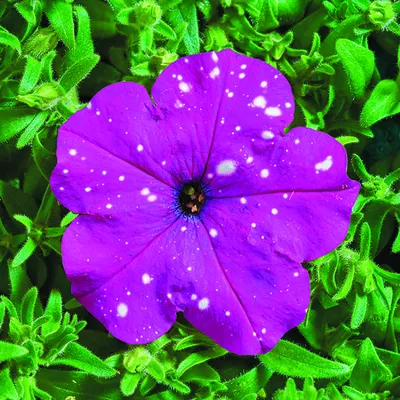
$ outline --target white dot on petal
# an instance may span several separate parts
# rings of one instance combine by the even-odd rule
[[[298,273],[297,271],[293,273],[294,277],[298,277],[299,275],[299,271]]]
[[[125,318],[128,312],[128,306],[124,303],[120,303],[119,305],[118,303],[117,310],[118,316],[123,318],[124,316]]]
[[[265,114],[272,117],[277,117],[282,115],[282,112],[280,108],[276,107],[269,107],[265,109]]]
[[[190,92],[190,88],[188,84],[185,82],[180,82],[179,84],[179,88],[182,92],[186,93]]]
[[[127,291],[127,295],[130,296],[131,294],[131,292],[129,291]]]
[[[201,310],[207,309],[209,305],[209,299],[207,298],[202,298],[198,303],[198,308]]]
[[[216,55],[215,51],[213,51],[211,57],[212,55],[212,58],[214,62],[218,62],[219,59],[218,58],[217,53]]]
[[[142,280],[143,284],[149,284],[151,282],[151,278],[149,274],[145,273],[142,276]]]
[[[137,151],[139,152],[143,151],[143,145],[141,144],[140,143],[137,147]]]
[[[108,172],[104,170],[103,172],[102,170],[102,175],[106,175],[107,173]]]
[[[150,194],[150,190],[147,188],[143,188],[140,193],[142,194],[140,195],[148,196]]]
[[[324,161],[320,162],[315,165],[315,169],[318,171],[326,171],[330,169],[333,164],[332,157],[333,156],[328,156]]]
[[[186,58],[184,59],[185,63],[188,63],[190,61]]]
[[[264,108],[266,107],[267,102],[264,96],[258,96],[253,100],[253,104],[255,107]]]
[[[233,174],[236,170],[237,166],[237,163],[233,160],[223,160],[217,167],[217,173],[220,175],[225,175],[225,176]]]
[[[254,160],[253,157],[249,156],[251,157],[249,157],[246,159],[246,163],[249,164]]]
[[[267,169],[263,169],[260,174],[262,178],[267,178],[269,175],[269,170]]]
[[[217,230],[213,228],[211,228],[209,232],[212,237],[215,238],[218,234]]]
[[[71,149],[69,152],[69,153],[71,156],[75,156],[77,154],[77,150],[75,149]]]
[[[273,215],[277,215],[278,214],[278,210],[275,208],[274,207],[271,211],[271,212]]]
[[[286,108],[290,108],[292,106],[291,103],[287,102],[286,101],[285,106]]]
[[[68,169],[64,169],[63,172],[65,174],[67,174],[69,172]]]
[[[157,200],[157,196],[153,194],[152,194],[148,196],[147,199],[149,202],[153,202]]]
[[[191,296],[191,300],[196,300],[197,299],[197,295],[196,294],[192,294]]]
[[[287,199],[288,198],[288,194],[286,192],[284,195],[283,193],[283,198]]]
[[[300,143],[300,140],[298,139],[296,139],[295,142],[296,145]]]
[[[64,187],[60,187],[59,189],[60,191],[64,191]]]
[[[247,65],[246,64],[242,64],[240,68],[243,70],[246,69]]]
[[[242,197],[240,200],[241,204],[246,204],[247,202],[246,198]]]
[[[236,126],[235,129],[236,131],[240,131],[241,129],[241,127],[240,126]]]
[[[207,176],[207,178],[212,179],[213,178],[213,174],[212,173],[208,173]]]
[[[267,81],[262,81],[260,84],[260,85],[262,88],[266,88],[267,86]]]
[[[170,300],[172,298],[172,294],[170,293],[168,293],[167,296]]]
[[[111,124],[112,120],[111,117],[110,119],[109,117],[108,122],[110,122]]]
[[[253,228],[257,227],[256,226],[256,223],[252,223],[251,226]]]
[[[90,187],[86,187],[85,190],[85,192],[90,192],[91,190],[91,188]]]
[[[240,73],[239,76],[240,79],[242,79],[246,76],[245,73]]]
[[[266,333],[266,328],[264,328],[260,331],[264,334]]]
[[[261,136],[262,136],[263,139],[270,139],[274,138],[274,133],[270,131],[266,130],[267,131],[263,131]]]
[[[233,92],[229,92],[228,95],[229,98],[232,98],[234,94]]]
[[[96,111],[96,115],[99,116],[101,114],[100,111]]]
[[[112,204],[108,203],[106,206],[107,209],[111,209],[112,208]]]
[[[217,67],[216,67],[210,72],[209,76],[213,79],[214,79],[218,76],[220,75],[220,69]]]
[[[182,75],[178,75],[177,77],[178,81],[182,81],[183,77],[182,79]]]
[[[188,267],[187,270],[190,271],[192,270],[192,267]]]
[[[119,181],[124,181],[125,180],[125,176],[120,176],[119,179]]]
[[[230,316],[230,311],[226,311],[225,315],[228,316]]]
[[[184,232],[188,229],[184,226],[182,228],[181,226],[181,231]]]
[[[256,332],[253,332],[253,336],[256,337]]]

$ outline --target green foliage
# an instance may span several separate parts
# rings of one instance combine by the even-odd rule
[[[2,0],[0,4],[0,296],[0,399],[82,399],[118,400],[125,398],[160,400],[188,399],[363,400],[400,399],[400,357],[398,352],[400,325],[400,270],[395,258],[400,252],[400,157],[396,153],[400,148],[400,46],[399,3],[387,0]],[[61,237],[76,215],[63,209],[56,201],[49,188],[49,176],[55,164],[55,152],[58,127],[72,114],[83,107],[98,90],[116,81],[135,81],[149,88],[164,69],[179,57],[205,51],[216,51],[228,48],[265,61],[279,69],[290,81],[296,103],[295,117],[291,127],[304,125],[327,132],[346,146],[351,162],[348,172],[361,181],[361,191],[353,210],[349,232],[342,245],[325,256],[306,265],[311,278],[311,302],[305,319],[298,329],[291,331],[270,353],[256,357],[238,357],[221,348],[182,319],[166,334],[151,344],[128,346],[109,336],[93,317],[86,312],[72,296],[61,265]],[[65,308],[79,313],[79,318],[63,310],[62,297],[68,300]]]

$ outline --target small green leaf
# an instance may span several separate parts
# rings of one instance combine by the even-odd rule
[[[42,336],[44,337],[49,334],[55,331],[59,328],[61,322],[62,316],[62,300],[61,295],[57,290],[52,290],[49,297],[47,305],[45,311],[43,315],[49,317],[49,321],[42,326]]]
[[[335,139],[340,142],[343,146],[350,144],[359,143],[359,139],[353,136],[340,136]]]
[[[34,88],[38,82],[41,74],[41,63],[33,57],[28,55],[27,57],[27,61],[24,73],[21,80],[18,93],[21,94],[26,94]]]
[[[369,338],[366,338],[362,343],[357,360],[352,371],[350,379],[350,383],[352,387],[363,392],[372,393],[376,392],[384,382],[392,378],[392,373],[382,362],[379,358],[376,352],[373,344]]]
[[[12,380],[10,376],[10,372],[9,368],[6,368],[0,371],[0,382],[1,394],[2,398],[9,400],[19,400],[20,398]]]
[[[356,299],[354,305],[353,312],[351,318],[351,323],[350,325],[351,329],[356,330],[363,322],[365,318],[367,310],[368,304],[368,296],[365,294],[356,292]]]
[[[393,80],[382,80],[376,85],[364,106],[361,113],[360,122],[363,127],[368,127],[385,118],[396,114],[400,112],[400,89],[397,83]]]
[[[0,143],[5,141],[11,138],[19,133],[31,123],[37,114],[37,110],[31,108],[25,107],[16,108],[0,110]]]
[[[152,358],[146,368],[148,374],[152,376],[156,381],[160,382],[164,381],[165,377],[165,371],[163,365],[154,358]]]
[[[365,221],[362,225],[361,229],[360,240],[360,259],[362,260],[366,260],[369,258],[371,249],[371,230],[368,223]]]
[[[3,27],[0,26],[0,45],[8,46],[16,50],[20,55],[21,53],[21,47],[19,39],[15,36],[9,32]]]
[[[350,369],[347,365],[331,361],[313,353],[295,344],[282,339],[269,353],[259,356],[260,360],[267,366],[279,373],[287,376],[303,378],[309,377],[322,379],[323,378],[331,378],[343,376],[349,373]]]
[[[100,60],[100,56],[93,54],[78,60],[64,73],[60,79],[59,84],[67,93],[87,76]]]
[[[332,298],[332,300],[337,301],[342,299],[346,297],[350,291],[352,287],[354,278],[355,268],[354,264],[352,262],[348,267],[346,277],[342,285],[338,291]]]
[[[16,148],[20,149],[31,143],[32,140],[40,129],[41,129],[45,122],[48,117],[48,113],[44,111],[38,113],[32,121],[24,131],[18,140]]]
[[[129,396],[133,395],[136,390],[137,387],[141,377],[141,373],[140,375],[139,373],[133,374],[129,372],[126,372],[121,380],[120,386],[122,394],[125,396]]]
[[[339,39],[336,43],[336,50],[346,72],[353,95],[358,98],[363,96],[366,88],[371,80],[375,65],[375,61],[373,52],[363,46],[359,45],[348,39]]]
[[[66,2],[62,0],[54,0],[50,1],[46,1],[44,10],[48,19],[49,19],[50,23],[56,32],[60,39],[64,42],[67,47],[72,49],[75,48],[74,23],[73,22],[73,9],[71,4]]]
[[[36,134],[33,140],[32,145],[32,151],[34,160],[38,168],[48,182],[50,175],[56,164],[56,158],[55,154],[49,151],[43,146],[41,142],[38,134]]]
[[[153,28],[155,32],[167,38],[167,39],[174,40],[176,39],[176,35],[173,29],[167,24],[164,21],[160,20]]]
[[[15,359],[24,355],[28,353],[28,350],[24,347],[14,344],[9,343],[4,341],[0,341],[0,363],[9,360]]]
[[[37,246],[35,242],[32,238],[28,237],[27,241],[24,244],[17,253],[14,258],[12,262],[12,267],[17,267],[24,263],[31,256],[35,250]]]
[[[24,296],[22,299],[21,306],[20,317],[21,315],[21,322],[24,324],[30,325],[33,323],[34,317],[34,313],[37,299],[38,295],[38,290],[36,287],[32,287]]]
[[[15,6],[18,11],[21,15],[28,23],[32,25],[36,25],[36,16],[31,4],[29,3],[32,3],[28,0],[24,0],[20,2],[15,4]]]
[[[354,171],[362,181],[367,181],[371,180],[372,176],[372,175],[368,173],[364,164],[360,157],[358,155],[354,153],[352,156],[351,161],[352,166]]]
[[[18,214],[14,214],[13,216],[15,220],[16,220],[25,226],[28,231],[31,229],[32,229],[33,223],[33,221],[28,217],[24,215]]]
[[[79,215],[71,212],[70,212],[65,215],[65,216],[61,221],[60,225],[61,227],[65,227],[69,225],[69,224]]]

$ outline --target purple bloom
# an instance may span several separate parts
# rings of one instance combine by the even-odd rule
[[[101,90],[86,108],[73,115],[59,130],[57,155],[58,163],[51,177],[51,186],[59,201],[73,212],[81,214],[67,229],[62,242],[63,264],[75,296],[115,337],[128,343],[146,343],[154,340],[169,330],[180,310],[195,327],[231,352],[250,355],[268,352],[287,331],[300,323],[305,316],[309,301],[309,275],[300,263],[322,256],[340,244],[347,233],[353,204],[359,191],[359,184],[346,175],[347,158],[343,146],[327,134],[306,128],[295,128],[285,135],[282,130],[293,120],[294,99],[289,84],[282,74],[264,62],[225,50],[218,53],[206,53],[190,56],[176,61],[163,72],[152,88],[152,101],[144,87],[132,82],[116,83]]]

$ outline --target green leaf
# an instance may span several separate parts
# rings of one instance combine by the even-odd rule
[[[75,48],[74,24],[73,21],[73,9],[71,4],[66,2],[62,0],[53,0],[51,1],[46,1],[44,10],[49,21],[59,37],[65,44],[68,48],[72,49]]]
[[[396,114],[400,112],[400,89],[397,83],[393,80],[382,80],[376,85],[364,106],[361,113],[360,122],[363,127],[368,127],[385,118]]]
[[[137,387],[141,377],[141,373],[140,375],[139,373],[133,374],[129,372],[126,372],[121,380],[120,386],[122,394],[125,396],[129,396],[133,395],[136,390]]]
[[[16,148],[20,149],[31,143],[32,140],[40,129],[41,129],[45,122],[48,116],[48,113],[44,111],[38,113],[32,121],[24,131],[18,140]]]
[[[76,61],[61,77],[59,83],[60,85],[67,93],[87,76],[90,72],[96,65],[99,62],[100,58],[98,55],[92,54]]]
[[[293,343],[281,339],[278,343],[269,353],[259,356],[260,360],[267,366],[271,368],[278,373],[289,376],[303,378],[310,377],[318,379],[340,377],[349,373],[350,369],[347,365],[331,361],[315,354]]]
[[[352,155],[351,162],[354,171],[357,175],[362,181],[368,181],[372,179],[372,175],[368,173],[368,172],[363,162],[360,157],[356,154],[355,153]]]
[[[160,20],[153,28],[155,32],[167,38],[167,39],[174,40],[176,39],[176,35],[173,29],[167,24],[164,21]]]
[[[12,262],[12,267],[17,267],[24,263],[31,256],[35,250],[37,246],[35,242],[32,238],[28,237],[27,241],[24,244],[19,250],[15,256]]]
[[[205,386],[209,382],[220,381],[220,376],[216,370],[205,363],[203,363],[193,367],[182,375],[181,380],[183,382],[199,382],[200,384]]]
[[[160,382],[164,381],[165,377],[165,371],[163,365],[154,358],[152,358],[146,368],[148,374],[152,376],[156,381]]]
[[[392,373],[382,362],[379,358],[376,352],[373,344],[369,338],[366,338],[363,342],[360,348],[356,364],[355,364],[350,377],[350,383],[352,387],[363,392],[372,393],[376,392],[384,382],[392,378]]]
[[[26,94],[34,88],[38,82],[41,74],[41,63],[31,56],[27,55],[27,61],[24,73],[21,81],[19,87],[18,94]]]
[[[180,363],[177,368],[176,372],[176,376],[179,378],[187,371],[194,366],[205,362],[211,359],[222,357],[223,355],[227,354],[227,350],[218,347],[191,354]]]
[[[340,136],[335,139],[340,142],[343,146],[350,144],[359,143],[359,139],[353,136]]]
[[[0,363],[9,360],[15,359],[24,355],[28,353],[28,350],[24,347],[14,344],[9,343],[4,341],[0,341]]]
[[[338,291],[332,298],[332,300],[337,301],[342,299],[346,297],[349,293],[352,287],[354,278],[355,271],[355,267],[353,263],[351,263],[348,267],[346,277],[342,285]]]
[[[49,317],[49,321],[45,323],[42,327],[42,336],[44,337],[51,333],[56,331],[59,327],[61,322],[62,316],[62,300],[61,295],[57,290],[52,290],[49,297],[47,305],[43,316]]]
[[[105,378],[114,376],[116,373],[116,371],[103,362],[101,359],[96,356],[90,351],[84,347],[79,344],[74,342],[70,342],[65,349],[61,355],[50,363],[52,365],[64,365],[73,367],[81,370],[95,376]]]
[[[21,15],[28,23],[32,25],[36,25],[37,22],[35,13],[31,5],[29,0],[24,0],[20,2],[15,4],[15,6],[18,11]]]
[[[351,323],[350,325],[351,329],[356,330],[363,322],[365,318],[367,310],[368,304],[368,296],[362,293],[357,292],[356,295],[356,299],[354,305],[353,312],[351,318]]]
[[[37,114],[37,110],[31,108],[25,107],[19,107],[21,108],[4,109],[0,111],[0,143],[12,138],[14,136],[21,132],[25,127],[31,123]]]
[[[0,371],[0,382],[1,394],[2,398],[9,400],[19,400],[18,392],[17,391],[10,376],[10,372],[9,368],[6,368]]]
[[[365,221],[362,225],[361,229],[360,240],[360,260],[365,260],[369,259],[371,248],[371,230],[369,224]]]
[[[79,215],[71,212],[70,212],[65,215],[65,216],[61,221],[60,225],[61,227],[65,227],[69,225],[69,224]]]
[[[30,325],[33,323],[34,317],[34,313],[37,299],[38,295],[38,290],[36,287],[32,287],[24,296],[21,303],[21,312],[20,310],[21,322],[24,324]]]
[[[6,30],[4,27],[0,26],[0,45],[2,45],[10,47],[16,50],[20,55],[21,53],[21,47],[19,39],[15,36]]]
[[[38,133],[34,138],[32,144],[32,151],[34,160],[38,168],[42,174],[48,182],[52,171],[56,164],[56,155],[48,150],[43,146],[41,142]]]
[[[0,331],[2,326],[2,325],[4,321],[5,313],[5,305],[2,301],[0,304]]]
[[[336,43],[336,50],[346,72],[352,92],[356,98],[362,97],[372,77],[375,65],[375,60],[373,52],[363,46],[357,44],[347,39],[339,39]]]

